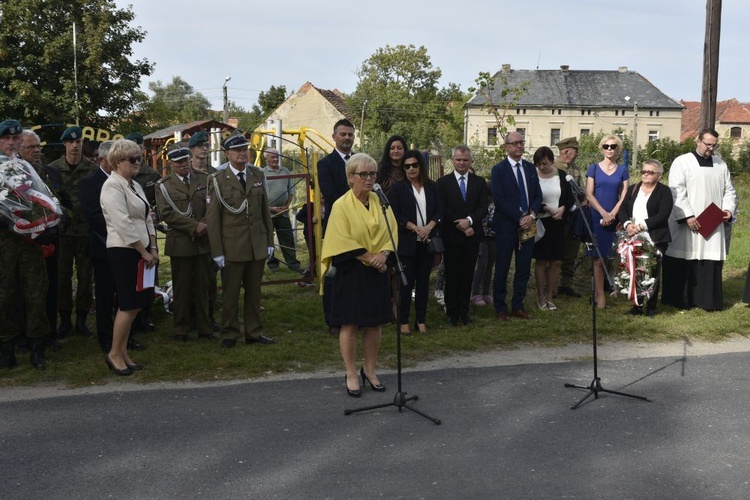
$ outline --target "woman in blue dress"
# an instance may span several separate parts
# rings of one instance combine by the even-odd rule
[[[591,216],[592,228],[597,240],[602,255],[605,259],[610,257],[617,224],[617,216],[626,194],[628,185],[629,174],[626,166],[616,164],[622,152],[622,142],[619,137],[612,135],[605,135],[599,143],[599,148],[605,158],[597,164],[590,165],[586,173],[587,181],[586,190]],[[606,295],[604,291],[604,273],[601,262],[594,258],[594,282],[597,307],[602,308],[606,307]]]

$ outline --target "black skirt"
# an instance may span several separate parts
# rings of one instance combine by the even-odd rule
[[[353,258],[336,264],[337,269],[332,288],[331,324],[340,325],[356,325],[360,327],[376,327],[390,322],[393,318],[391,306],[390,272],[381,273]]]
[[[545,217],[540,219],[545,229],[543,237],[534,243],[533,255],[534,259],[556,261],[564,258],[565,220],[556,220],[551,217]]]
[[[140,292],[136,290],[137,285],[138,265],[140,259],[140,255],[138,251],[131,248],[117,247],[107,248],[107,259],[113,275],[117,299],[118,309],[125,310],[141,309],[147,306],[150,302],[152,289],[147,289]]]

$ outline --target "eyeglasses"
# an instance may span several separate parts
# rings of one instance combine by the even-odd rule
[[[41,149],[41,146],[37,144],[38,145],[26,145],[20,147],[23,149],[29,149],[34,150]]]
[[[602,149],[607,150],[615,150],[619,147],[618,146],[617,144],[604,144],[602,147]]]
[[[413,163],[409,163],[409,164],[404,163],[402,167],[406,170],[413,169],[419,169],[419,163],[417,162]]]
[[[519,140],[521,141],[507,142],[506,141],[505,145],[510,146],[520,146],[524,145],[526,141],[524,140]]]
[[[364,180],[369,178],[370,179],[375,179],[377,176],[377,171],[370,171],[366,172],[355,172],[354,175],[356,175],[360,177],[360,178]]]
[[[662,172],[658,172],[649,170],[642,170],[641,173],[641,175],[660,175],[661,173]]]
[[[142,157],[138,156],[134,156],[136,157],[131,157],[125,159],[132,165],[137,165],[141,163],[142,161]]]
[[[708,148],[709,148],[713,149],[717,147],[718,143],[719,142],[713,143],[708,143],[702,140],[702,139],[698,139]]]

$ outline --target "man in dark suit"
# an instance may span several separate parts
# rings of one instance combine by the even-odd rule
[[[519,230],[526,230],[536,223],[536,214],[541,210],[542,194],[535,165],[522,159],[525,148],[525,141],[519,132],[511,132],[506,135],[504,144],[508,157],[493,168],[491,174],[491,187],[495,210],[492,224],[497,234],[495,274],[493,288],[493,302],[500,320],[509,320],[506,298],[508,273],[511,261],[515,252],[515,269],[511,307],[511,316],[523,319],[530,319],[523,305],[529,280],[534,241],[533,237],[519,244]]]
[[[99,167],[80,181],[78,197],[84,214],[89,224],[88,255],[93,265],[95,289],[94,287],[96,310],[96,329],[99,344],[103,352],[111,351],[113,324],[113,318],[115,287],[113,278],[107,258],[106,247],[107,230],[100,203],[100,195],[102,186],[109,176],[112,168],[107,159],[108,153],[114,141],[105,141],[99,146],[98,155]]]
[[[345,163],[351,155],[355,134],[354,125],[347,119],[341,119],[335,123],[332,137],[335,144],[335,150],[319,161],[317,167],[317,172],[320,191],[325,200],[325,214],[330,215],[334,202],[348,191],[349,187],[345,170]],[[338,335],[341,325],[331,325],[329,320],[332,280],[328,278],[324,278],[323,306],[325,319],[331,335]],[[328,217],[323,217],[323,231],[325,232]]]
[[[442,232],[445,249],[444,259],[445,267],[445,304],[450,324],[455,327],[460,323],[467,324],[471,321],[468,316],[472,281],[480,243],[483,236],[482,220],[487,214],[489,203],[489,194],[486,182],[483,178],[470,173],[472,158],[470,149],[463,145],[455,148],[452,153],[453,172],[444,176],[437,180],[439,202],[443,213],[443,227]]]
[[[222,313],[221,348],[233,348],[243,335],[240,326],[238,305],[241,292],[244,288],[244,339],[246,344],[274,344],[275,340],[264,335],[260,315],[261,281],[266,260],[273,250],[273,227],[265,185],[265,178],[262,170],[248,162],[248,140],[242,135],[233,135],[225,140],[224,147],[229,163],[227,167],[209,177],[209,192],[206,201],[207,209],[206,218],[211,254],[213,259],[222,270]]]

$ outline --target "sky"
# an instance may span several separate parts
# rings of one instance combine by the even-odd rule
[[[179,76],[210,100],[214,109],[222,109],[222,86],[227,75],[232,79],[227,83],[229,99],[250,110],[260,92],[283,84],[290,93],[309,81],[318,88],[354,92],[358,81],[356,71],[379,47],[403,45],[425,46],[433,67],[442,70],[441,87],[455,82],[466,92],[481,71],[496,73],[504,63],[515,69],[559,69],[560,65],[569,65],[571,70],[617,70],[621,65],[639,73],[673,99],[700,101],[701,97],[706,0],[631,0],[623,3],[598,0],[530,0],[513,2],[506,0],[393,0],[333,2],[286,0],[282,2],[169,0],[114,0],[119,9],[131,5],[136,17],[133,23],[148,32],[144,41],[133,46],[134,57],[156,63],[154,73],[141,83],[145,91],[150,81],[170,82],[173,76]],[[743,102],[750,102],[750,67],[747,52],[750,45],[750,2],[746,0],[723,0],[718,100],[735,98]]]

